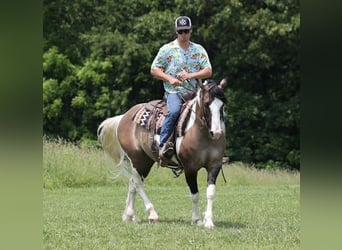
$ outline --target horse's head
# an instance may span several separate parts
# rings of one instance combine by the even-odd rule
[[[226,102],[226,97],[225,99],[223,88],[226,84],[226,79],[222,80],[219,85],[214,81],[210,79],[211,80],[206,80],[203,84],[199,81],[200,90],[198,96],[198,101],[202,111],[203,119],[205,122],[213,139],[218,139],[224,134],[223,107]]]

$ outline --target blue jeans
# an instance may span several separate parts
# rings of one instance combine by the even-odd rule
[[[161,148],[168,139],[172,133],[174,129],[177,120],[180,114],[181,109],[183,102],[183,101],[178,93],[166,93],[167,103],[167,108],[168,110],[165,119],[161,128],[160,137],[160,141],[159,148]]]

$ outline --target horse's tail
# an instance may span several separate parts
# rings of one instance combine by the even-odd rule
[[[123,115],[119,115],[114,117],[108,118],[101,123],[98,128],[97,132],[98,140],[101,144],[104,150],[110,157],[113,161],[116,167],[120,166],[123,162],[125,153],[124,153],[118,140],[117,133],[117,129],[121,119],[122,119]]]

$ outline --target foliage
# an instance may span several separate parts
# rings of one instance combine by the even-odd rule
[[[298,58],[299,44],[299,5],[297,1],[290,0],[285,2],[267,1],[233,1],[220,12],[212,17],[212,25],[208,26],[208,33],[212,34],[217,30],[229,30],[226,36],[214,36],[217,40],[213,39],[215,68],[227,69],[220,74],[229,76],[229,99],[228,110],[230,114],[228,124],[231,159],[243,159],[248,162],[264,163],[279,162],[278,166],[299,169],[299,62]]]
[[[163,93],[161,81],[152,78],[149,72],[152,61],[161,45],[175,38],[173,27],[175,18],[179,15],[188,15],[192,18],[194,29],[192,40],[203,45],[207,50],[212,62],[215,81],[228,76],[229,82],[226,94],[228,98],[227,145],[226,154],[233,160],[252,163],[259,168],[279,168],[300,169],[299,120],[299,39],[300,17],[298,0],[277,1],[273,0],[243,0],[206,1],[200,0],[154,1],[150,0],[88,1],[63,1],[44,0],[43,97],[43,126],[44,134],[55,137],[59,136],[72,141],[95,140],[97,127],[101,121],[108,117],[123,113],[136,103],[161,98]]]

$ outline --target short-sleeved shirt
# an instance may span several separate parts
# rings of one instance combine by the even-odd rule
[[[207,53],[205,49],[199,44],[191,42],[187,50],[183,50],[176,39],[176,40],[162,46],[159,51],[151,65],[151,69],[157,68],[161,68],[166,74],[176,77],[181,74],[183,70],[189,73],[197,72],[205,68],[211,68],[211,64]],[[163,81],[165,91],[169,93],[174,93],[179,92],[183,93],[196,88],[196,79],[189,79],[184,81],[182,86],[173,87],[169,82]]]

